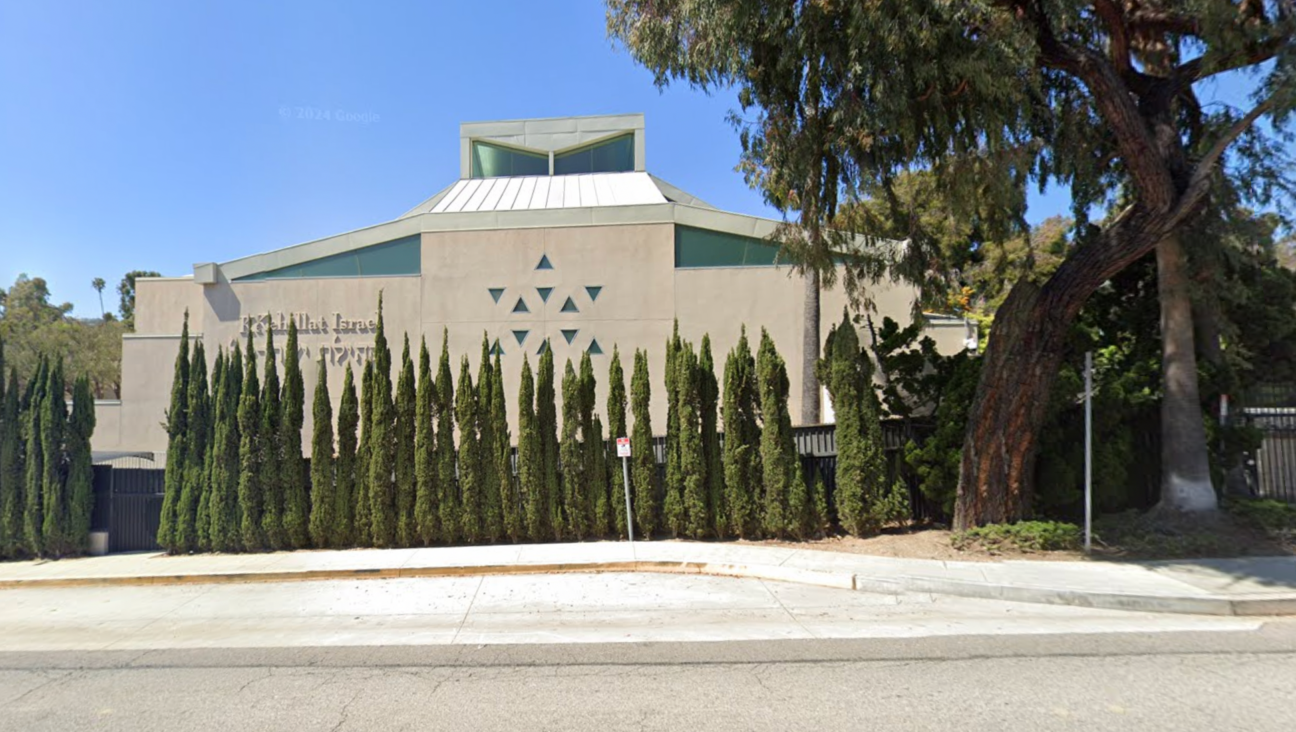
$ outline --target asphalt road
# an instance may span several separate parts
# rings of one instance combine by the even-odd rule
[[[1085,635],[975,636],[693,643],[286,648],[0,653],[0,729],[28,732],[79,730],[171,731],[176,730],[510,730],[863,730],[1289,730],[1296,721],[1296,623],[1282,620],[1255,631]]]

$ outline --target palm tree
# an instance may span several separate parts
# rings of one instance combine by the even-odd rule
[[[101,318],[106,319],[106,312],[103,304],[102,293],[106,285],[105,279],[97,277],[92,280],[92,287],[98,292],[101,309]]]

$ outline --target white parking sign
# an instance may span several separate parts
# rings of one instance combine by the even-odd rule
[[[631,457],[631,450],[630,439],[625,437],[620,437],[616,439],[617,457],[622,458]]]

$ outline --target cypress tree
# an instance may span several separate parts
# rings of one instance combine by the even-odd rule
[[[423,546],[431,545],[438,539],[440,528],[440,519],[437,508],[438,491],[435,432],[437,393],[431,370],[430,355],[424,338],[420,347],[415,420],[415,468],[416,490],[414,511],[418,537]]]
[[[729,531],[740,538],[751,538],[761,535],[761,504],[763,473],[760,460],[761,429],[757,421],[759,392],[755,379],[755,362],[743,327],[739,341],[726,358],[723,420],[725,435],[723,446],[723,457],[726,515]]]
[[[39,363],[36,376],[30,384],[23,401],[27,403],[25,421],[25,456],[24,495],[25,501],[23,527],[26,552],[32,556],[42,556],[45,547],[43,539],[43,505],[44,454],[42,448],[42,423],[44,416],[44,403],[49,375],[49,363],[43,355]]]
[[[17,487],[13,481],[11,463],[17,456],[10,445],[11,434],[16,434],[15,417],[8,414],[7,399],[12,396],[16,398],[6,381],[8,373],[5,368],[4,340],[0,335],[0,558],[12,557],[14,536],[8,517],[13,510]]]
[[[624,496],[621,492],[609,494],[609,459],[607,449],[607,442],[604,438],[602,420],[596,412],[592,417],[591,435],[593,438],[587,446],[587,454],[590,461],[590,482],[597,492],[596,497],[596,515],[598,522],[595,531],[595,536],[606,537],[613,535],[611,502],[620,502],[624,513]]]
[[[311,510],[309,522],[310,535],[313,546],[323,548],[330,546],[336,532],[336,516],[337,500],[334,470],[334,442],[332,409],[328,386],[328,377],[325,357],[321,355],[318,362],[316,386],[313,405],[313,433],[311,447],[310,474],[310,502]]]
[[[284,354],[284,378],[282,396],[282,441],[281,487],[283,498],[282,524],[287,546],[294,548],[311,547],[310,518],[309,478],[306,462],[303,455],[304,403],[304,380],[301,368],[297,326],[294,318],[289,318],[288,331]]]
[[[762,328],[762,338],[757,358],[757,371],[763,427],[761,442],[764,494],[764,530],[769,536],[780,537],[786,535],[797,518],[789,514],[788,505],[798,487],[799,467],[787,404],[789,383],[784,362],[767,332]],[[800,480],[800,493],[804,499],[804,481]],[[802,499],[801,506],[807,505]]]
[[[395,489],[394,485],[395,411],[391,375],[391,354],[385,337],[382,294],[380,291],[374,350],[374,371],[371,420],[373,429],[370,445],[369,480],[370,502],[370,529],[373,546],[389,547],[394,545],[396,537]]]
[[[395,402],[394,469],[396,525],[396,541],[401,546],[416,546],[418,535],[414,511],[416,491],[415,439],[416,397],[414,367],[410,351],[408,334],[404,335],[401,370],[398,380]]]
[[[10,368],[8,381],[0,411],[0,423],[4,424],[0,435],[0,482],[3,482],[4,490],[0,497],[0,528],[3,532],[4,542],[0,547],[0,554],[10,557],[21,555],[23,544],[24,479],[21,448],[21,417],[19,409],[19,388],[16,368]]]
[[[218,347],[217,354],[213,364],[212,376],[208,390],[207,410],[208,414],[208,437],[201,470],[201,487],[196,517],[196,551],[206,552],[212,550],[211,535],[211,501],[213,489],[212,475],[216,449],[216,424],[217,402],[221,397],[220,392],[225,376],[226,357],[222,348]]]
[[[634,423],[631,437],[632,447],[632,480],[634,521],[640,537],[649,540],[658,524],[656,493],[656,463],[653,449],[650,410],[651,391],[647,355],[644,351],[636,350],[631,385],[631,406]]]
[[[266,332],[264,375],[262,382],[261,412],[259,430],[262,454],[260,462],[263,502],[261,516],[262,533],[268,548],[274,550],[289,548],[289,544],[283,521],[285,492],[281,466],[285,458],[286,439],[284,433],[282,393],[278,372],[273,325],[267,325]]]
[[[588,477],[584,469],[584,456],[579,439],[581,402],[580,383],[569,359],[565,366],[562,384],[563,405],[562,410],[562,427],[560,447],[561,474],[561,509],[565,532],[571,538],[582,541],[588,534],[588,510],[585,500],[586,493],[584,485]]]
[[[511,456],[512,448],[507,416],[506,398],[504,390],[501,357],[498,351],[495,356],[492,380],[491,418],[494,423],[494,434],[496,442],[496,473],[499,484],[499,495],[502,532],[514,542],[520,541],[525,535],[525,510],[517,483],[514,479]]]
[[[210,522],[209,537],[211,549],[220,552],[235,552],[242,546],[241,524],[242,512],[239,500],[240,454],[240,436],[237,413],[241,402],[242,368],[241,352],[237,345],[228,358],[215,400],[215,422],[210,479]]]
[[[476,543],[482,539],[482,456],[478,430],[478,416],[477,393],[473,386],[468,356],[462,356],[457,392],[455,414],[459,434],[458,457],[458,470],[460,501],[460,535],[465,542]]]
[[[664,490],[661,519],[664,528],[676,537],[682,532],[684,515],[683,506],[684,477],[682,471],[680,449],[679,381],[677,367],[677,357],[682,347],[677,318],[674,322],[672,335],[666,343],[666,357],[664,366],[667,413]]]
[[[357,432],[360,419],[359,408],[351,365],[349,362],[345,367],[344,383],[339,405],[337,431],[337,457],[335,471],[336,478],[333,517],[330,544],[339,548],[353,546],[356,541],[356,505],[355,495],[357,488],[358,462],[357,458],[358,444]]]
[[[176,506],[173,551],[180,553],[188,553],[198,548],[198,508],[206,482],[205,464],[211,427],[210,400],[207,377],[206,360],[203,342],[199,339],[194,346],[189,376],[189,390],[186,398],[188,427],[185,437],[185,459],[183,467],[181,492]]]
[[[719,539],[728,536],[728,521],[725,515],[725,495],[724,472],[718,425],[719,384],[717,380],[710,338],[708,334],[703,337],[698,367],[701,441],[706,480],[707,508],[711,523],[711,529]]]
[[[626,537],[627,533],[624,476],[614,450],[615,442],[618,437],[629,437],[626,425],[627,400],[624,375],[618,348],[615,344],[610,362],[607,407],[609,438],[609,451],[607,455],[609,482],[608,493],[611,505],[615,531],[618,536]]]
[[[437,485],[439,492],[437,503],[442,541],[453,543],[459,539],[460,517],[459,487],[456,472],[456,454],[454,422],[456,404],[448,343],[448,329],[443,329],[443,341],[436,379],[436,472]]]
[[[266,541],[262,523],[262,514],[264,502],[262,472],[264,455],[261,428],[261,390],[257,375],[255,347],[252,330],[249,329],[246,342],[245,367],[237,415],[239,434],[239,460],[238,503],[240,507],[240,523],[241,545],[246,551],[260,551],[265,549]]]
[[[494,373],[491,362],[489,336],[484,332],[479,365],[476,397],[477,429],[479,435],[481,475],[480,487],[481,505],[481,532],[483,540],[495,544],[503,534],[497,437],[497,427],[493,412]]]
[[[67,446],[69,462],[67,484],[69,499],[69,525],[68,532],[71,539],[71,550],[75,553],[83,553],[88,547],[94,499],[93,492],[93,464],[90,441],[95,425],[94,401],[88,377],[80,376],[75,383],[73,393],[73,404],[67,436]]]
[[[552,349],[547,341],[540,359],[536,381],[536,409],[543,463],[543,496],[549,515],[548,523],[555,539],[560,541],[570,533],[564,524],[561,509],[561,489],[559,481],[559,452],[554,363]]]
[[[528,357],[524,354],[520,383],[518,403],[519,414],[518,471],[520,494],[525,507],[525,528],[527,537],[532,541],[544,541],[552,538],[549,522],[549,510],[544,494],[544,463],[537,416],[534,406],[535,400],[534,383]]]
[[[373,359],[368,359],[365,364],[361,383],[359,422],[361,433],[355,468],[355,489],[353,493],[354,511],[354,544],[358,546],[372,546],[372,529],[369,467],[372,451],[373,415],[373,400],[375,373]]]
[[[45,553],[63,556],[72,551],[68,528],[68,498],[66,489],[64,465],[65,457],[63,442],[67,419],[63,365],[60,358],[51,370],[42,406],[44,413],[41,418],[41,444],[43,467],[42,485],[43,497],[43,545]]]
[[[601,428],[596,430],[595,419],[597,385],[590,354],[586,352],[582,355],[579,374],[580,423],[583,479],[580,489],[586,496],[584,503],[588,512],[589,535],[596,537],[606,536],[609,530],[608,482],[604,471],[605,459],[596,454],[606,450]]]
[[[190,359],[189,352],[189,315],[185,310],[179,347],[174,367],[170,400],[166,416],[166,428],[168,436],[167,458],[164,479],[164,495],[157,538],[158,544],[169,551],[175,552],[177,548],[176,537],[177,507],[183,487],[187,453],[185,439],[188,433],[187,416],[187,401],[189,386]]]
[[[676,354],[677,368],[676,385],[678,398],[680,467],[683,486],[682,501],[683,514],[679,532],[696,539],[704,538],[710,531],[712,524],[709,514],[705,457],[702,440],[700,414],[700,375],[699,362],[691,343],[686,343]]]

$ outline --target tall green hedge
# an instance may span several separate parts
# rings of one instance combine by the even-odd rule
[[[336,521],[335,512],[337,507],[335,465],[335,450],[332,408],[329,392],[327,366],[325,359],[321,354],[317,367],[317,381],[313,403],[313,432],[311,444],[310,479],[310,512],[309,527],[311,543],[315,548],[324,548],[332,545]]]

